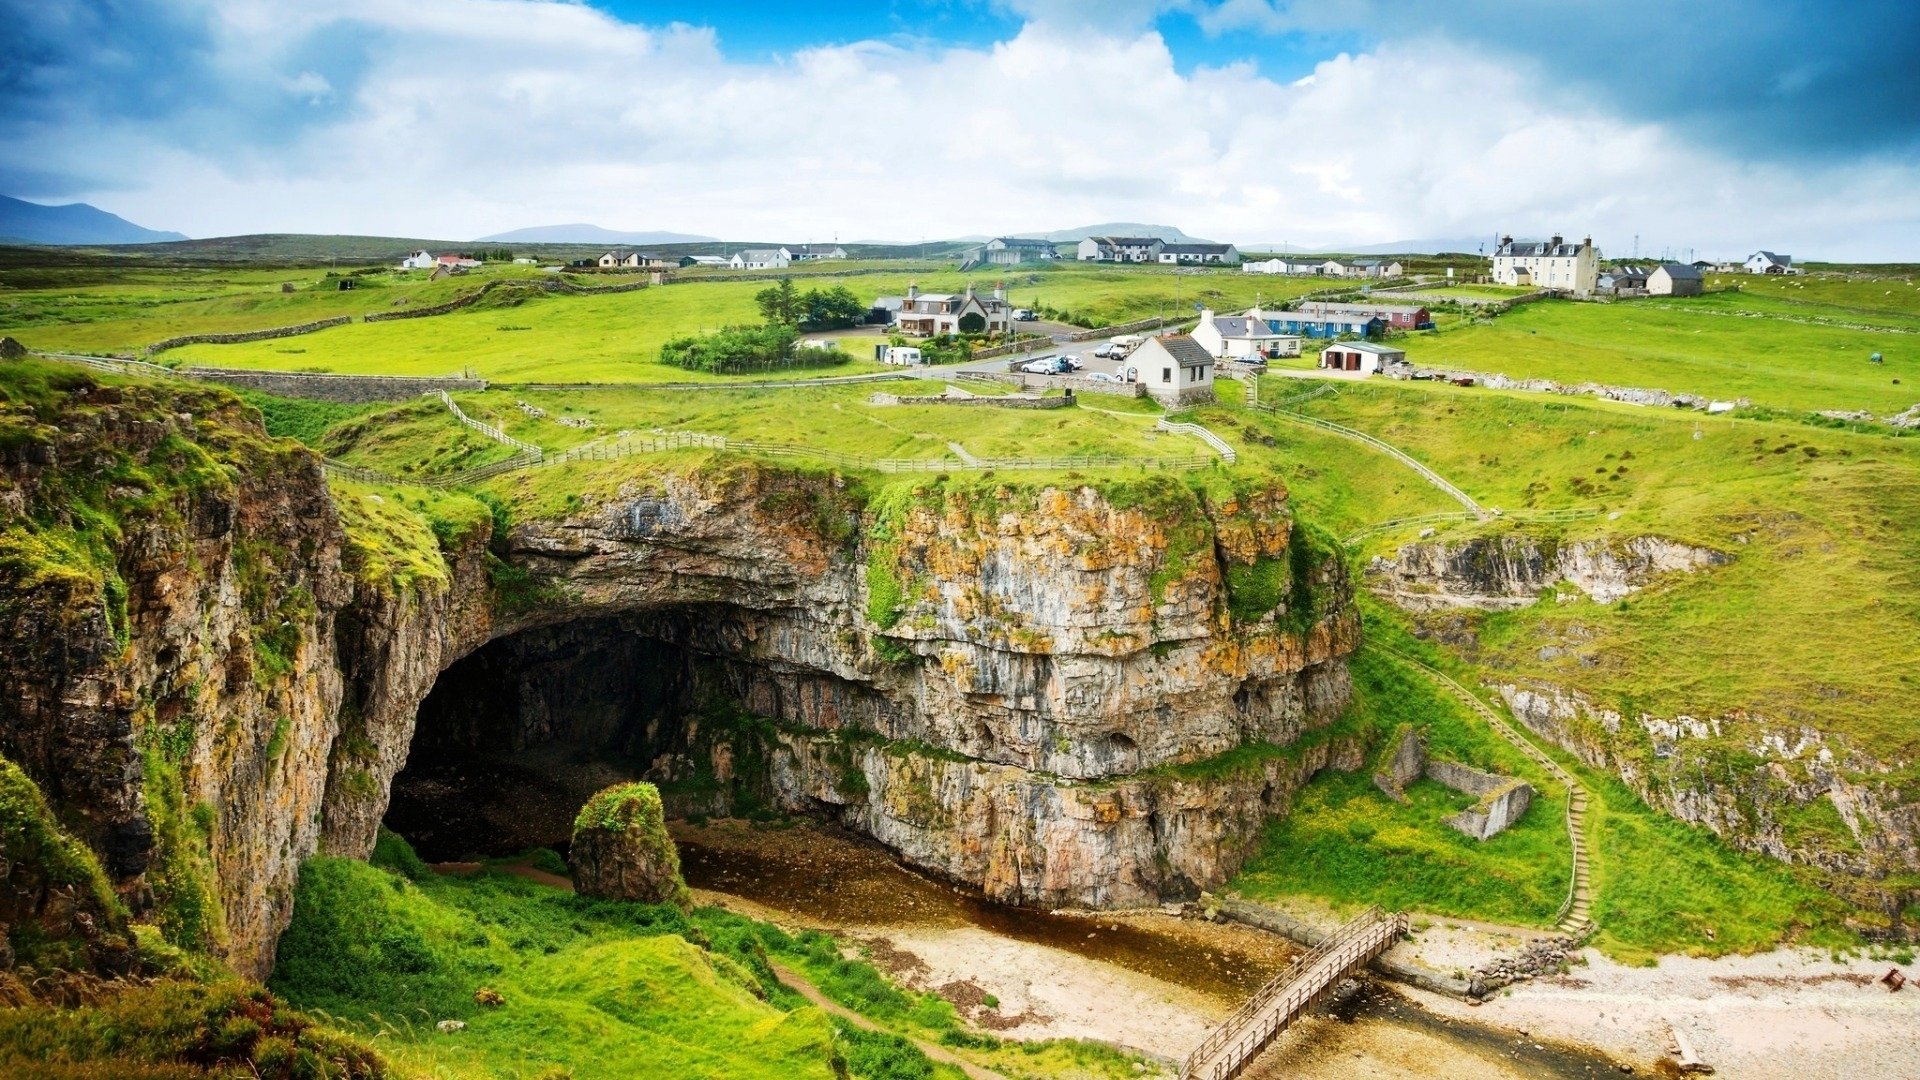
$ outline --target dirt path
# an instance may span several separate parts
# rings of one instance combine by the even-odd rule
[[[882,1032],[886,1030],[867,1018],[829,999],[814,985],[792,969],[776,961],[769,960],[770,966],[781,982],[799,993],[815,1006],[864,1030]],[[930,1060],[957,1067],[974,1080],[1009,1080],[1004,1075],[984,1068],[957,1056],[949,1050],[936,1044],[908,1037]]]

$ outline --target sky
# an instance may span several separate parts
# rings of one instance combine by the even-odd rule
[[[1761,247],[1807,259],[1920,261],[1920,4],[1910,0],[1559,0],[930,0],[924,3],[729,3],[706,0],[0,0],[0,193],[41,202],[87,201],[144,225],[202,237],[257,232],[351,233],[463,240],[516,228],[574,222],[768,242],[919,240],[1062,229],[1114,220],[1169,224],[1210,239],[1311,250],[1408,240],[1591,234],[1608,255],[1739,257]]]

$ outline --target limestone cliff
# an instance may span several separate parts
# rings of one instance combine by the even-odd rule
[[[1453,541],[1423,541],[1403,545],[1391,556],[1376,556],[1367,567],[1366,582],[1371,589],[1400,606],[1417,611],[1456,608],[1503,610],[1524,607],[1561,582],[1569,583],[1595,601],[1609,604],[1639,590],[1660,574],[1697,570],[1726,563],[1730,558],[1720,552],[1655,536],[1643,536],[1559,542],[1514,532]]]
[[[525,707],[458,708],[466,673],[495,664],[506,686],[533,678],[520,663],[554,642],[638,641],[667,659],[607,731],[672,775],[696,749],[718,805],[743,792],[790,809],[830,814],[892,846],[906,859],[1011,901],[1110,905],[1184,895],[1230,875],[1262,823],[1318,767],[1358,761],[1359,748],[1307,738],[1342,709],[1358,627],[1342,563],[1293,520],[1279,486],[1155,477],[1097,486],[863,480],[710,458],[665,468],[635,459],[601,497],[503,529],[485,519],[448,521],[426,495],[331,489],[315,456],[263,435],[256,416],[225,393],[123,383],[29,362],[0,379],[0,751],[41,784],[62,822],[97,852],[130,913],[257,976],[268,970],[300,862],[313,852],[368,853],[394,778],[417,750],[497,737],[535,747],[592,720]],[[1207,769],[1206,759],[1249,742],[1301,745],[1231,769]],[[700,720],[719,703],[750,721],[724,733]],[[416,737],[417,715],[445,721],[437,735]]]

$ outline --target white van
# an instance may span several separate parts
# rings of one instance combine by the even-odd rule
[[[876,346],[876,358],[887,364],[907,366],[919,366],[925,364],[922,352],[918,347],[904,346]]]

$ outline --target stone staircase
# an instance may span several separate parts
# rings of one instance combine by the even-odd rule
[[[1448,675],[1410,656],[1384,646],[1371,646],[1420,671],[1438,683],[1489,723],[1497,732],[1567,787],[1568,794],[1566,820],[1571,852],[1572,872],[1568,894],[1557,916],[1557,931],[1577,940],[1584,939],[1593,929],[1591,875],[1586,820],[1590,794],[1580,782],[1487,703]]]

